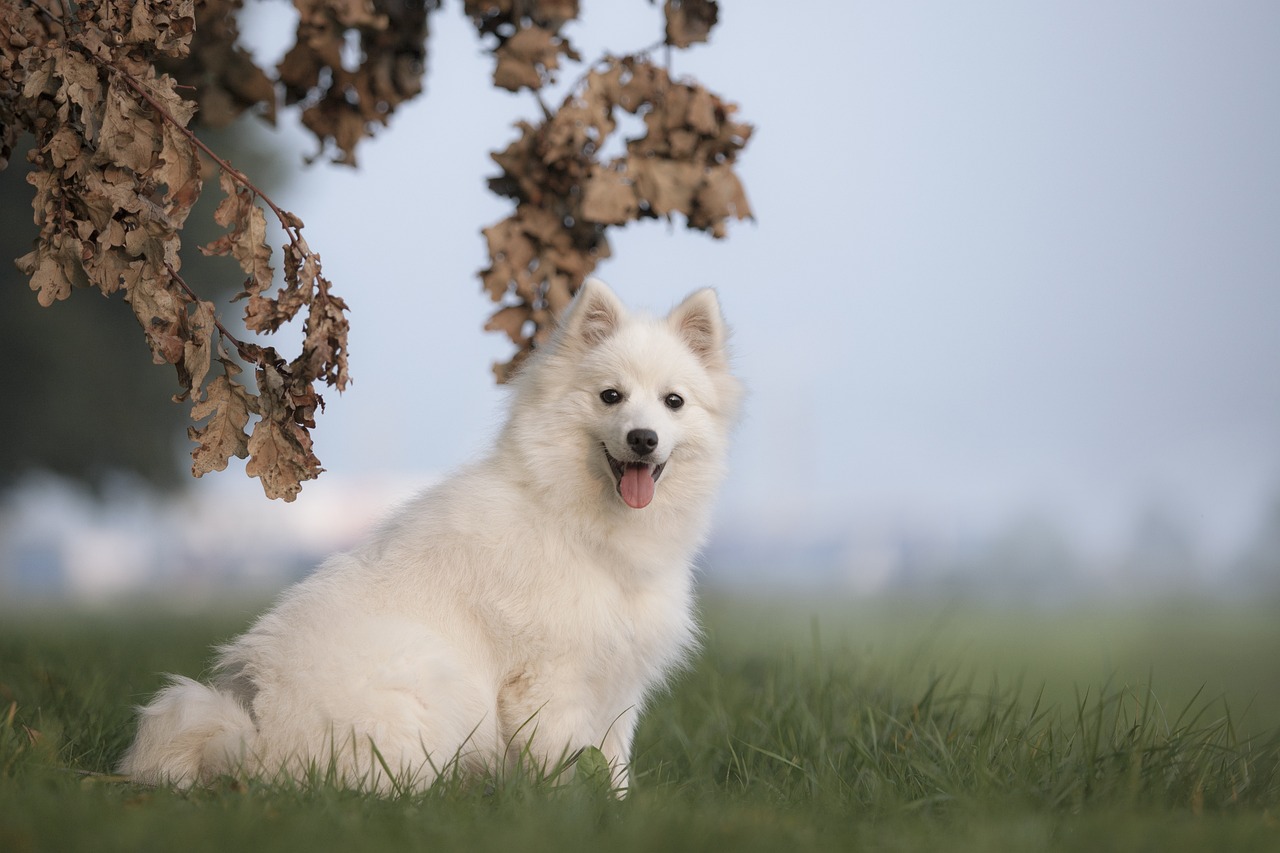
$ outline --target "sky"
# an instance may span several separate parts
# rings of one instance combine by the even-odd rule
[[[1050,517],[1073,537],[1102,547],[1122,540],[1152,507],[1187,523],[1208,551],[1228,552],[1250,536],[1280,486],[1280,5],[1274,2],[1088,2],[725,3],[709,44],[674,52],[672,66],[730,100],[757,129],[738,166],[757,220],[732,224],[726,241],[661,222],[612,230],[613,257],[596,270],[629,304],[663,313],[695,287],[715,286],[734,334],[735,365],[749,392],[720,506],[721,529],[813,530],[916,525],[977,535],[1030,513]],[[388,128],[360,146],[358,170],[320,164],[302,168],[275,200],[301,217],[335,290],[350,303],[352,388],[329,403],[313,435],[328,478],[427,481],[483,452],[502,416],[503,394],[491,382],[490,364],[509,355],[504,336],[480,331],[491,308],[475,274],[488,263],[480,230],[507,215],[511,203],[488,192],[484,181],[498,171],[487,155],[515,138],[514,122],[538,115],[533,98],[493,89],[489,58],[455,1],[433,15],[425,95],[401,107]],[[588,2],[565,32],[586,58],[641,49],[660,38],[660,4]],[[251,3],[242,31],[271,62],[287,5]],[[288,110],[264,143],[314,149]],[[210,483],[199,483],[261,500],[256,482]]]

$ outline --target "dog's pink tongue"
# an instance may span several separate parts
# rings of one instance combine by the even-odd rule
[[[635,509],[645,508],[652,500],[655,492],[655,483],[648,466],[629,466],[625,470],[620,482],[620,494],[627,505]]]

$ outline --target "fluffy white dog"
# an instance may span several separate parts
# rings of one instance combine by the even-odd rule
[[[698,290],[662,319],[629,313],[605,284],[591,280],[570,305],[552,342],[531,359],[513,382],[510,416],[489,455],[404,506],[364,546],[333,558],[289,591],[243,635],[220,649],[211,686],[178,676],[140,711],[139,730],[119,769],[139,781],[187,786],[234,772],[305,779],[310,772],[334,773],[343,784],[380,790],[427,787],[441,772],[500,773],[517,766],[546,770],[587,745],[600,748],[624,788],[636,724],[646,699],[687,656],[697,633],[693,612],[692,561],[704,538],[741,390],[726,362],[726,331],[714,292]]]

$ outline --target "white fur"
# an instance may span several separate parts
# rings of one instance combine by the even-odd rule
[[[441,772],[504,772],[520,762],[546,769],[588,744],[601,748],[625,788],[635,726],[646,699],[685,658],[695,641],[691,563],[707,532],[711,499],[722,474],[727,435],[735,415],[740,389],[728,370],[724,329],[714,292],[702,289],[661,319],[629,314],[605,285],[593,280],[584,285],[550,344],[514,379],[510,415],[490,454],[400,509],[364,546],[329,559],[315,574],[291,588],[250,630],[220,650],[212,686],[177,677],[141,710],[138,735],[119,769],[139,781],[187,786],[235,772],[294,778],[332,774],[343,784],[381,789],[428,786]],[[659,441],[649,461],[665,463],[651,504],[639,510],[624,503],[608,458],[632,459],[627,434],[635,428],[656,430]],[[614,406],[601,401],[605,388],[623,395]],[[674,392],[685,401],[677,410],[663,402]]]

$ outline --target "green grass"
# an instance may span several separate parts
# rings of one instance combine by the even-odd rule
[[[632,795],[616,802],[587,774],[564,786],[523,779],[497,783],[443,783],[426,793],[383,798],[334,788],[233,781],[187,793],[133,786],[106,775],[132,735],[131,707],[159,686],[162,672],[201,673],[211,645],[243,629],[252,612],[199,618],[0,615],[0,850],[392,850],[420,849],[609,850],[1280,850],[1280,633],[1274,604],[1231,608],[1194,603],[1123,609],[1013,611],[904,602],[845,604],[715,599],[706,606],[707,644],[695,667],[649,710],[638,735]]]

